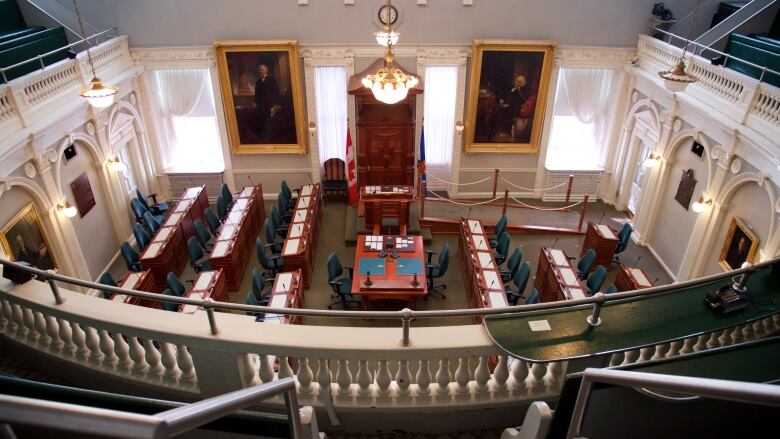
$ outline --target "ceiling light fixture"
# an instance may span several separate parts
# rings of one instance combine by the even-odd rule
[[[73,0],[74,7],[79,24],[82,36],[87,45],[87,55],[93,78],[88,86],[82,89],[78,94],[87,100],[90,105],[97,108],[104,108],[109,106],[113,103],[114,97],[117,93],[119,89],[112,85],[102,82],[97,76],[90,50],[91,45],[86,35],[76,0]]]
[[[697,0],[695,6],[682,55],[679,61],[671,70],[659,71],[658,74],[664,81],[664,85],[669,91],[676,92],[682,92],[687,86],[688,84],[698,81],[695,77],[686,72],[685,67],[685,56],[688,46],[690,43],[691,34],[695,20],[696,14],[699,8],[699,0]]]
[[[394,104],[404,99],[407,95],[409,90],[418,83],[418,79],[412,75],[408,75],[398,68],[393,65],[394,57],[392,51],[393,42],[392,39],[392,26],[389,20],[386,28],[388,32],[386,43],[387,49],[384,59],[384,65],[373,74],[368,75],[362,79],[362,84],[367,88],[371,89],[374,96],[377,100],[389,104]],[[390,0],[386,3],[390,7]]]
[[[385,47],[389,44],[396,45],[399,37],[400,33],[393,31],[389,25],[383,26],[383,29],[374,33],[375,38],[378,44]]]

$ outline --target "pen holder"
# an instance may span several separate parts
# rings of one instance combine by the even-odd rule
[[[369,287],[374,284],[373,283],[371,280],[370,276],[370,272],[371,271],[367,272],[365,282],[364,280],[364,285]]]
[[[417,273],[414,273],[413,279],[411,283],[411,284],[413,287],[417,287],[421,284],[420,283],[417,277]]]

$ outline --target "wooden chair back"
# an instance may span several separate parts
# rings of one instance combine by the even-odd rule
[[[346,180],[345,167],[345,162],[338,158],[332,158],[325,161],[323,165],[324,167],[324,176],[323,180],[328,181],[342,181]]]

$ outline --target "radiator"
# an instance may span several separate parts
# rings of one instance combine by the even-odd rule
[[[171,193],[174,199],[178,198],[186,188],[197,186],[205,185],[207,194],[210,201],[214,202],[219,193],[222,182],[222,172],[218,173],[197,173],[189,174],[183,173],[167,174]]]
[[[542,201],[555,201],[553,202],[565,201],[567,191],[569,176],[573,176],[572,188],[569,200],[574,202],[583,200],[585,195],[589,195],[589,201],[595,201],[597,194],[602,171],[588,171],[546,170],[546,177],[545,188],[561,185],[560,187],[544,192],[542,196]]]

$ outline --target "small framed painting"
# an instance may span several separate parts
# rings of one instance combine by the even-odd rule
[[[6,254],[14,261],[21,261],[26,262],[37,268],[44,270],[56,270],[57,266],[41,226],[39,218],[32,203],[29,203],[8,222],[0,231],[0,241]]]
[[[732,217],[720,255],[719,262],[722,268],[727,271],[738,269],[746,262],[753,264],[759,243],[759,240],[756,234],[740,219],[736,217]]]

